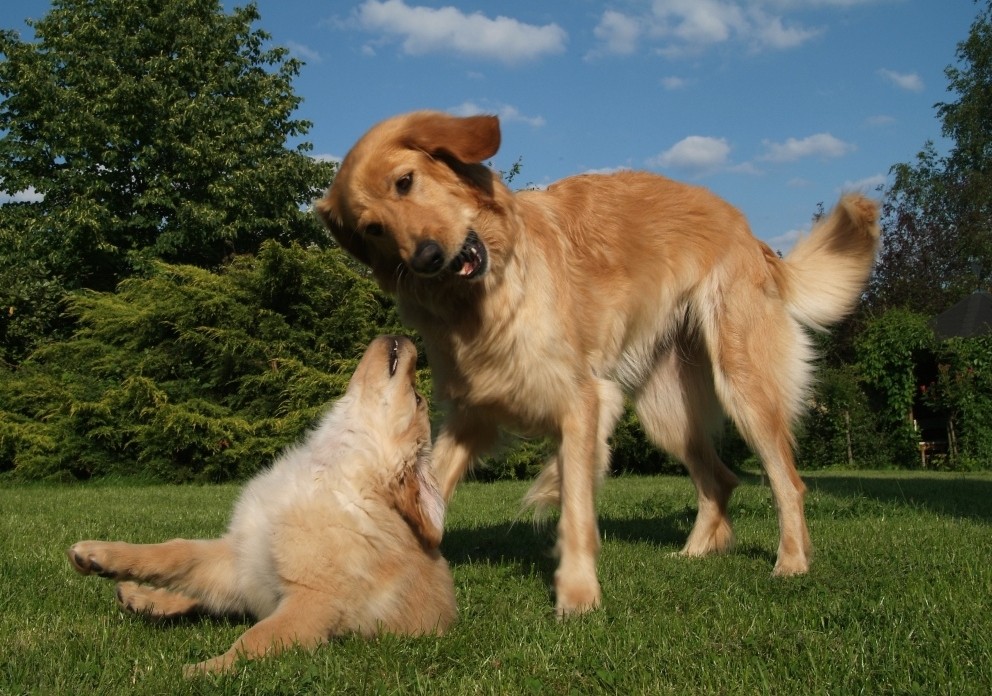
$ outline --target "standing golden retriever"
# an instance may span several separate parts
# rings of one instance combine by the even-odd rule
[[[254,658],[293,645],[312,646],[349,631],[369,635],[385,632],[413,635],[444,631],[457,617],[453,583],[447,562],[439,553],[445,507],[429,467],[430,431],[426,404],[413,385],[417,350],[406,337],[379,337],[368,348],[342,397],[326,415],[317,429],[247,485],[237,503],[226,535],[217,540],[174,540],[158,544],[82,541],[68,549],[71,565],[83,575],[93,573],[118,580],[117,597],[126,609],[153,617],[170,617],[200,611],[217,614],[248,613],[260,619],[225,654],[187,668],[188,673],[229,670],[239,657]]]
[[[751,234],[742,213],[710,192],[647,173],[627,172],[569,177],[542,191],[510,192],[482,162],[496,154],[500,144],[499,120],[489,116],[461,118],[426,110],[396,117],[374,126],[348,153],[317,211],[342,247],[369,266],[381,287],[396,294],[402,319],[422,333],[437,392],[449,411],[434,448],[435,471],[446,499],[474,458],[493,444],[499,427],[556,437],[560,447],[529,493],[531,503],[561,505],[557,547],[560,563],[554,579],[558,615],[586,611],[601,603],[596,568],[599,546],[594,491],[609,462],[608,440],[629,394],[649,438],[686,464],[698,491],[698,517],[682,553],[695,556],[727,550],[733,539],[726,506],[737,479],[717,457],[711,438],[725,411],[763,461],[777,503],[780,533],[776,575],[806,573],[811,550],[803,509],[804,486],[794,466],[792,428],[811,380],[811,346],[803,326],[820,328],[838,320],[853,308],[870,271],[878,244],[877,205],[861,196],[849,195],[784,260]]]

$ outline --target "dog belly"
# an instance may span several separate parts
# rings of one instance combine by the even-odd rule
[[[253,478],[245,488],[235,507],[228,533],[235,551],[239,590],[251,612],[258,618],[264,618],[274,611],[283,595],[273,544],[274,533],[286,511],[300,502],[296,467],[285,460]]]

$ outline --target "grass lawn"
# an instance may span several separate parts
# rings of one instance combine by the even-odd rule
[[[526,483],[463,484],[451,505],[443,550],[452,565],[461,619],[446,636],[416,639],[337,640],[313,652],[293,651],[276,658],[242,665],[232,676],[184,681],[180,666],[224,652],[248,624],[204,618],[158,625],[118,611],[111,582],[73,574],[63,552],[76,539],[103,538],[148,542],[175,537],[215,536],[223,532],[238,486],[186,487],[132,485],[22,486],[0,488],[0,694],[363,693],[525,694],[645,693],[796,694],[987,694],[992,692],[992,475],[827,472],[808,475],[807,510],[816,553],[809,576],[783,580],[770,577],[778,533],[769,491],[758,476],[746,477],[731,506],[739,545],[727,556],[698,560],[671,557],[685,539],[694,514],[694,495],[688,478],[622,477],[608,481],[600,497],[604,609],[560,624],[552,617],[553,526],[542,530],[516,515]]]

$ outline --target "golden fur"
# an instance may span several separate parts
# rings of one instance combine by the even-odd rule
[[[695,556],[727,550],[733,538],[726,505],[738,480],[719,459],[710,439],[726,412],[763,461],[778,509],[780,538],[775,574],[788,575],[807,571],[811,550],[803,509],[804,487],[793,462],[791,430],[811,380],[811,346],[803,326],[821,328],[843,317],[855,304],[872,266],[879,239],[876,204],[860,195],[847,195],[784,260],[752,235],[741,212],[708,191],[644,172],[572,176],[541,190],[510,192],[482,162],[494,155],[501,144],[498,119],[488,116],[460,118],[436,112],[414,112],[377,124],[354,145],[317,210],[342,247],[368,265],[382,288],[396,294],[402,319],[422,334],[437,393],[449,411],[434,447],[434,466],[444,497],[449,497],[471,461],[495,442],[498,427],[555,437],[561,445],[527,497],[537,505],[560,503],[555,586],[558,615],[586,611],[602,601],[595,569],[599,548],[594,491],[609,462],[608,439],[629,395],[650,439],[685,463],[698,490],[698,515],[682,553]]]
[[[229,670],[239,657],[254,658],[293,645],[312,646],[349,631],[371,636],[384,631],[412,635],[444,631],[457,617],[453,583],[447,563],[438,551],[445,508],[429,467],[430,431],[426,403],[414,389],[416,350],[407,338],[381,337],[370,344],[345,393],[301,444],[288,450],[271,467],[248,483],[235,507],[227,534],[216,540],[174,540],[159,544],[83,541],[68,549],[71,565],[83,575],[93,573],[118,580],[117,597],[126,609],[153,617],[170,617],[200,611],[216,614],[247,613],[259,619],[225,654],[187,668],[188,673]]]

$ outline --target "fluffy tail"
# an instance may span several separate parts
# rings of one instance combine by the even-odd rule
[[[545,521],[553,510],[560,505],[560,474],[556,454],[548,460],[524,497],[521,512],[532,508],[534,521],[539,524]]]
[[[875,202],[859,194],[849,194],[844,196],[830,214],[817,223],[807,237],[800,239],[781,265],[783,274],[780,290],[789,306],[790,313],[799,321],[809,327],[822,330],[841,319],[853,310],[870,274],[879,245],[878,206]]]

